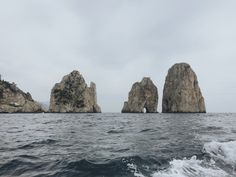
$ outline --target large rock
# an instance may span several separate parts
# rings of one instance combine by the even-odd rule
[[[50,105],[50,109],[49,107],[50,112],[65,112],[86,113],[99,113],[102,111],[101,110],[97,103],[96,89],[96,85],[93,83],[90,84],[90,87],[88,87],[83,77],[79,72],[80,71],[73,71],[68,75],[64,76],[61,82],[56,84],[53,88],[51,92]]]
[[[206,111],[204,100],[200,89],[198,83],[197,77],[193,70],[191,68],[189,64],[183,63],[178,63],[171,67],[168,72],[165,83],[164,88],[163,95],[162,108],[162,112],[165,113],[205,113]]]
[[[45,112],[45,111],[39,103],[33,100],[30,94],[31,93],[26,93],[19,89],[16,85],[16,84],[1,80],[0,83],[0,112],[3,113],[30,113],[41,112]]]
[[[149,77],[144,77],[141,82],[137,82],[133,84],[131,91],[129,93],[129,97],[127,102],[124,102],[124,107],[123,105],[122,113],[142,113],[146,110],[147,113],[155,113],[157,112],[158,96],[158,92],[157,88]]]

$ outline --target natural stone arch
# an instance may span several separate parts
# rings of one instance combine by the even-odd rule
[[[137,82],[133,84],[131,91],[129,92],[129,96],[128,101],[125,102],[122,111],[122,113],[143,113],[144,111],[144,109],[146,109],[146,113],[153,113],[157,112],[158,96],[158,92],[157,88],[149,77],[144,77],[141,82]]]

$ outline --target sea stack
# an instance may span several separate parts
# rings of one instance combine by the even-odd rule
[[[124,102],[124,107],[123,105],[122,113],[144,113],[146,108],[146,113],[155,113],[157,112],[158,98],[158,90],[157,88],[149,77],[144,77],[141,82],[137,82],[133,84],[131,91],[129,92],[128,101]]]
[[[96,88],[96,87],[95,83],[91,82],[90,87],[88,87],[83,77],[77,70],[73,71],[68,75],[64,76],[61,82],[60,83],[56,83],[51,92],[50,105],[50,109],[49,107],[50,112],[66,113],[70,112],[71,113],[99,113],[102,111],[101,110],[97,103]]]
[[[33,100],[31,94],[27,92],[27,93],[24,92],[17,87],[15,83],[10,83],[6,81],[2,80],[0,80],[0,113],[34,113],[45,112],[45,111],[39,103]]]
[[[200,87],[199,88],[197,77],[195,73],[192,69],[189,64],[185,63],[178,63],[174,65],[169,69],[165,82],[163,94],[162,108],[162,112],[165,113],[205,113],[206,111],[204,99],[201,92]]]

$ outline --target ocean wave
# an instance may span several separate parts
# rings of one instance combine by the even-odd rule
[[[214,142],[216,141],[203,144],[202,153],[188,158],[178,159],[167,159],[163,157],[149,156],[139,156],[137,155],[117,158],[103,161],[95,162],[91,160],[83,159],[79,159],[73,160],[69,158],[46,162],[36,156],[24,155],[20,155],[15,159],[8,161],[4,164],[0,164],[0,175],[7,176],[38,176],[52,177],[56,176],[60,177],[65,176],[79,176],[83,177],[87,176],[100,177],[110,177],[114,176],[121,177],[235,177],[236,175],[235,171],[236,157],[236,141],[222,142]],[[35,144],[53,144],[57,141],[48,139],[32,143]],[[229,164],[231,168],[227,168]]]
[[[163,170],[155,172],[152,177],[209,177],[235,177],[236,175],[235,171],[236,167],[236,141],[222,142],[218,142],[214,141],[209,143],[205,143],[202,150],[206,156],[202,158],[204,159],[197,159],[196,155],[188,159],[187,158],[181,159],[179,160],[175,159],[169,162],[169,167]],[[227,167],[230,165],[231,168]]]
[[[0,167],[0,175],[21,175],[30,176],[30,172],[34,171],[34,173],[37,177],[40,176],[50,177],[59,176],[79,176],[83,177],[87,176],[102,177],[100,176],[109,177],[113,176],[126,177],[234,177],[235,175],[234,171],[229,172],[222,167],[218,166],[217,162],[212,158],[208,158],[211,157],[212,151],[207,152],[206,147],[209,148],[209,144],[205,144],[203,150],[210,156],[202,156],[202,159],[198,159],[196,155],[190,158],[176,159],[170,160],[158,158],[154,159],[151,157],[142,158],[138,156],[123,157],[107,161],[103,163],[95,163],[91,161],[84,159],[79,160],[75,161],[71,161],[68,159],[60,160],[49,163],[45,163],[34,157],[23,155],[25,156],[19,156],[20,158],[10,161],[1,166]],[[232,147],[232,143],[226,143],[226,146]],[[210,148],[214,143],[214,148],[217,143],[212,141]],[[215,156],[215,153],[212,154]]]
[[[114,176],[121,177],[144,177],[148,176],[149,177],[152,172],[156,169],[156,163],[158,167],[163,164],[163,158],[160,162],[153,160],[155,159],[147,158],[145,159],[138,156],[134,156],[122,157],[100,163],[96,163],[92,161],[84,159],[72,161],[69,159],[65,159],[57,160],[49,162],[41,161],[43,160],[34,156],[24,155],[19,155],[17,159],[10,160],[3,164],[0,164],[0,176],[32,176],[37,177],[41,176],[48,177],[52,177],[77,176],[86,177],[90,176],[97,177],[110,177]],[[151,165],[155,164],[154,169]],[[165,164],[169,163],[165,160]]]
[[[150,177],[150,176],[154,170],[158,169],[159,166],[165,165],[169,162],[167,160],[165,161],[162,159],[159,161],[156,160],[148,157],[147,158],[143,158],[139,156],[130,156],[126,157],[122,157],[107,161],[103,163],[95,163],[95,162],[84,159],[76,161],[59,161],[52,169],[58,171],[52,176],[79,176],[83,177],[88,176],[99,177],[103,176],[104,177],[110,177],[114,176],[119,177]]]
[[[157,130],[153,129],[144,129],[142,130],[138,133],[149,132],[155,132]]]
[[[145,177],[138,169],[136,165],[132,163],[130,164],[128,163],[127,165],[128,169],[132,172],[135,177]]]
[[[106,133],[111,134],[115,134],[124,133],[124,130],[110,130]]]
[[[183,160],[178,160],[174,159],[174,160],[170,162],[170,167],[167,169],[157,172],[153,174],[153,177],[204,177],[229,177],[229,175],[223,170],[214,165],[214,163],[215,162],[211,161],[208,163],[203,160],[198,160],[195,155],[189,159],[184,158]]]
[[[0,164],[0,176],[26,176],[26,173],[34,171],[40,171],[45,170],[46,166],[47,168],[48,163],[42,162],[38,162],[36,163],[21,159],[16,159],[9,161],[1,166]],[[29,176],[28,174],[27,176]]]
[[[41,146],[54,144],[58,141],[51,139],[47,139],[45,140],[44,140],[32,142],[28,144],[19,146],[18,149],[31,149],[37,147],[41,147]]]
[[[203,150],[204,152],[209,154],[210,156],[216,160],[220,160],[227,164],[231,165],[235,170],[236,168],[236,141],[223,142],[219,142],[213,141],[214,142],[206,143],[204,146]]]

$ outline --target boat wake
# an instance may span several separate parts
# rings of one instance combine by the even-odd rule
[[[204,160],[198,160],[195,155],[189,159],[178,160],[174,159],[174,160],[170,162],[170,166],[168,169],[154,173],[153,177],[204,177],[202,176],[209,177],[225,177],[229,176],[225,171],[221,169],[216,166],[213,160],[211,160],[208,162]]]
[[[118,177],[236,177],[236,141],[224,142],[214,142],[216,141],[204,144],[201,154],[194,155],[190,158],[176,159],[169,159],[153,157],[149,157],[143,158],[139,156],[133,156],[123,157],[111,160],[104,163],[94,163],[85,159],[74,161],[67,159],[51,162],[42,162],[40,159],[33,156],[17,156],[19,157],[4,164],[0,164],[0,176],[40,176],[52,177],[57,176],[78,176],[109,177],[113,176]],[[37,175],[34,173],[32,174],[33,171],[38,171]]]
[[[153,173],[153,177],[205,177],[235,177],[236,175],[235,166],[236,168],[236,141],[231,141],[229,142],[212,142],[204,144],[203,151],[204,155],[202,159],[197,159],[196,155],[194,156],[189,159],[185,158],[181,160],[179,160],[175,159],[170,162],[169,163],[169,168]]]

